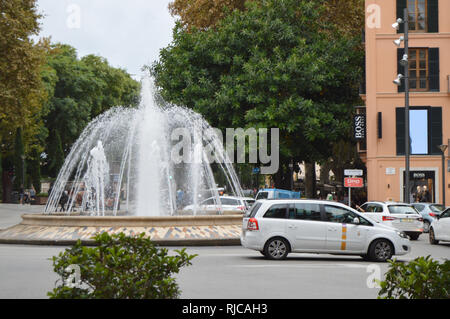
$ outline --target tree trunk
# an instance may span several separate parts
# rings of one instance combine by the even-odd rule
[[[315,163],[309,163],[305,162],[305,192],[306,198],[316,198],[316,180],[315,167]]]

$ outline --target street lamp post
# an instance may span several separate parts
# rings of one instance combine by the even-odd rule
[[[438,146],[442,153],[442,194],[442,204],[444,207],[446,203],[445,192],[446,192],[445,185],[445,152],[448,146],[448,145],[443,144]]]
[[[404,42],[404,54],[400,64],[404,66],[404,75],[398,73],[397,79],[393,81],[396,85],[400,85],[402,80],[404,80],[405,92],[405,179],[404,200],[406,203],[410,203],[410,198],[409,194],[410,186],[410,142],[409,99],[409,46],[408,42],[409,32],[409,21],[408,10],[409,9],[405,8],[403,14],[403,19],[399,18],[392,26],[394,29],[399,30],[399,24],[404,23],[404,36],[402,36],[397,40],[393,41],[395,45],[399,46],[402,41]]]

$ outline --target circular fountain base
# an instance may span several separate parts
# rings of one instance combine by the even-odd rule
[[[24,214],[20,224],[11,227],[0,231],[0,243],[22,244],[59,245],[73,245],[77,240],[81,240],[84,245],[94,245],[93,237],[98,233],[107,232],[113,234],[122,232],[128,235],[135,235],[143,233],[158,245],[167,246],[239,245],[242,226],[242,215],[212,215],[190,216],[147,217],[135,216],[87,216],[35,214]]]

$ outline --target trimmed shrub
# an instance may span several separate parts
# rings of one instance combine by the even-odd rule
[[[181,292],[175,280],[171,275],[179,272],[180,268],[191,265],[191,260],[197,255],[188,255],[184,249],[174,251],[178,254],[170,257],[167,249],[156,247],[150,239],[144,237],[144,233],[136,236],[127,236],[122,233],[113,235],[103,232],[94,237],[97,246],[93,247],[83,246],[80,241],[57,256],[52,258],[54,270],[62,279],[57,281],[58,286],[47,295],[52,299],[169,299],[178,298]]]

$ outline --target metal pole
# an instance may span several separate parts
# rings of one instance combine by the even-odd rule
[[[405,72],[404,76],[405,84],[405,193],[404,202],[410,203],[410,193],[409,195],[410,187],[410,139],[409,100],[409,49],[408,45],[409,25],[408,9],[406,7],[404,10],[404,52],[408,57],[408,63],[405,64],[404,68]]]
[[[351,207],[351,189],[349,186],[348,191],[349,194],[348,199],[348,206]]]
[[[443,203],[444,208],[446,204],[446,200],[445,177],[445,151],[443,151],[442,154],[442,183]]]

